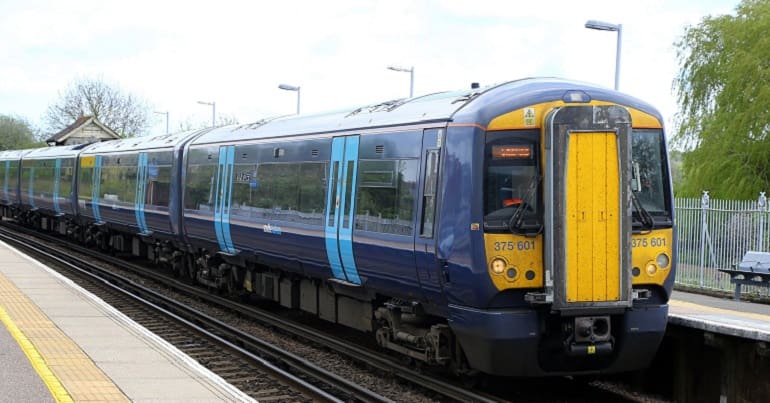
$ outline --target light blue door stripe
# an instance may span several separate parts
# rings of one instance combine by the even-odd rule
[[[226,147],[220,147],[219,154],[215,186],[216,192],[214,199],[214,221],[215,231],[220,250],[225,252],[226,248],[222,232],[221,213],[222,185],[227,157]]]
[[[31,167],[30,168],[30,174],[28,188],[28,193],[29,203],[32,208],[35,208],[34,193],[34,187],[35,167],[33,166]]]
[[[62,163],[61,158],[56,158],[55,161],[54,173],[53,194],[53,201],[54,209],[57,214],[61,214],[61,210],[59,200],[60,183],[61,169]]]
[[[219,156],[215,188],[216,190],[214,210],[214,221],[215,231],[220,250],[232,254],[236,252],[232,241],[230,230],[230,219],[234,156],[235,146],[221,146],[219,152]]]
[[[328,185],[325,220],[325,240],[327,256],[333,274],[335,278],[347,281],[341,262],[339,253],[338,236],[338,227],[340,211],[340,184],[342,181],[342,170],[344,150],[344,138],[334,138],[332,144],[332,149],[331,162],[329,168]],[[333,206],[335,205],[333,217],[330,213]],[[337,162],[338,169],[335,170],[335,162]]]
[[[149,231],[146,223],[145,212],[146,191],[148,170],[147,157],[147,153],[139,153],[137,163],[137,174],[135,200],[135,214],[138,228],[141,233],[148,233]]]
[[[100,181],[102,161],[102,155],[95,155],[95,161],[93,174],[92,193],[92,207],[94,218],[97,222],[102,222],[99,209],[100,197],[99,199],[100,187]]]
[[[359,140],[359,136],[352,136],[346,138],[344,165],[342,177],[344,181],[340,185],[342,191],[341,206],[340,210],[346,214],[341,214],[339,230],[339,244],[343,267],[348,281],[357,284],[361,284],[353,254],[352,236],[355,216],[355,206]],[[350,174],[350,183],[347,182]],[[352,173],[347,172],[352,168]],[[345,215],[347,215],[347,220],[345,221]]]
[[[235,146],[228,146],[226,154],[227,154],[223,187],[224,191],[223,193],[221,221],[223,240],[229,254],[234,254],[235,250],[230,231],[230,222],[231,204],[233,180],[234,156]]]

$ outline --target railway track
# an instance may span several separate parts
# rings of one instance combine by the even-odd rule
[[[371,371],[427,391],[429,396],[418,400],[493,402],[501,400],[494,396],[470,390],[457,385],[456,381],[440,379],[412,368],[391,357],[351,343],[343,339],[321,333],[314,327],[290,321],[275,313],[215,295],[204,289],[186,284],[160,272],[116,257],[97,252],[68,242],[58,237],[39,233],[4,221],[0,230],[0,238],[18,245],[28,253],[82,276],[98,276],[90,283],[104,283],[128,289],[131,294],[150,300],[152,304],[188,321],[192,324],[209,330],[226,343],[228,349],[242,348],[247,356],[265,361],[275,367],[287,368],[290,375],[296,378],[322,378],[323,381],[309,382],[328,395],[319,395],[311,400],[325,400],[335,397],[345,400],[376,402],[391,400],[317,366],[294,354],[290,353],[191,307],[184,302],[177,301],[140,284],[136,281],[106,269],[94,261],[95,259],[150,280],[189,297],[231,312],[243,319],[257,322],[274,329],[278,329],[287,336],[315,344],[323,348],[356,360]],[[249,377],[243,387],[237,382],[244,382],[239,374],[229,375],[233,370],[227,368],[221,376],[249,394]],[[126,314],[166,339],[164,327],[150,322],[143,322],[133,316],[136,309],[130,308]],[[221,364],[209,354],[198,361],[219,375]],[[181,341],[180,346],[190,345],[191,355],[202,354],[205,350],[192,341]],[[124,303],[103,297],[107,302],[121,310]],[[177,336],[169,335],[169,341],[176,345]],[[20,240],[19,232],[27,236]],[[261,400],[265,397],[253,395]]]
[[[131,285],[137,295],[152,294],[156,305],[211,331],[226,343],[226,349],[243,348],[246,354],[287,371],[289,375],[307,382],[325,395],[303,399],[308,393],[298,393],[279,400],[312,400],[325,401],[336,399],[351,401],[462,401],[485,402],[510,400],[561,401],[567,396],[573,401],[657,401],[633,397],[628,394],[563,379],[542,380],[534,382],[526,381],[496,380],[490,392],[482,392],[461,386],[457,379],[451,379],[418,370],[393,357],[321,331],[316,327],[287,319],[284,315],[215,295],[204,289],[181,282],[162,272],[123,259],[90,250],[57,237],[28,230],[4,221],[0,227],[0,238],[11,236],[18,237],[15,232],[23,232],[34,239],[25,238],[24,242],[33,245],[27,247],[30,254],[35,254],[39,250],[63,249],[66,256],[56,258],[104,275],[109,279],[97,281]],[[255,337],[253,327],[243,325],[255,322],[268,329],[268,333],[278,332],[288,338],[329,351],[357,362],[361,371],[373,372],[384,382],[395,379],[398,383],[411,385],[418,391],[411,395],[395,391],[387,391],[388,386],[374,387],[371,382],[363,382],[368,388],[347,380],[358,378],[355,374],[341,376],[319,366],[310,364],[303,353],[288,353],[273,343]],[[190,351],[180,348],[232,384],[258,400],[265,400],[261,387],[252,385],[253,376],[245,376],[235,369],[236,365],[227,366],[218,358],[219,352],[211,353],[191,340],[184,340],[172,334],[166,335],[166,326],[136,319],[139,323],[176,345],[189,346]],[[225,321],[217,319],[228,315],[204,313],[190,305],[206,305],[228,313],[232,317]],[[117,274],[94,263],[94,259],[132,274],[128,276]],[[160,293],[138,283],[157,283],[152,288],[168,288]],[[129,307],[127,314],[133,318],[143,315]],[[124,311],[120,302],[113,302],[103,297],[109,303]],[[166,295],[176,293],[184,296],[171,298]],[[284,389],[276,388],[273,393],[280,394]],[[376,393],[377,389],[385,389],[387,393]]]
[[[173,345],[248,395],[258,400],[281,401],[332,401],[390,402],[391,400],[314,365],[298,356],[270,345],[218,320],[124,277],[108,271],[99,265],[26,237],[22,237],[4,228],[0,230],[0,239],[47,263],[137,322]]]

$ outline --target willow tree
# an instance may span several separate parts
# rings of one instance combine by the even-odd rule
[[[763,0],[744,0],[737,6],[735,15],[708,16],[697,25],[687,27],[681,40],[675,44],[680,70],[675,80],[675,90],[680,109],[677,119],[679,130],[675,137],[675,144],[686,150],[683,161],[684,181],[676,193],[686,196],[696,196],[703,190],[710,190],[713,198],[755,198],[759,191],[770,191],[770,34],[770,2]]]

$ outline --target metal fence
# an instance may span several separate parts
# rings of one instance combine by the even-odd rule
[[[732,291],[735,287],[730,284],[729,276],[718,271],[719,268],[729,268],[738,263],[747,251],[770,251],[770,239],[769,235],[770,211],[765,193],[761,192],[756,200],[711,200],[705,190],[701,199],[675,198],[676,219],[678,239],[678,263],[676,284],[723,291]],[[764,288],[744,286],[744,293],[768,293]]]

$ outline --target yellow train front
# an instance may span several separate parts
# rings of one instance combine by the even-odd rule
[[[617,92],[579,84],[553,80],[524,80],[490,91],[458,112],[447,128],[437,256],[442,264],[449,323],[471,368],[492,374],[518,376],[619,372],[645,367],[654,356],[666,328],[669,298],[675,273],[672,190],[661,115],[650,105]]]

